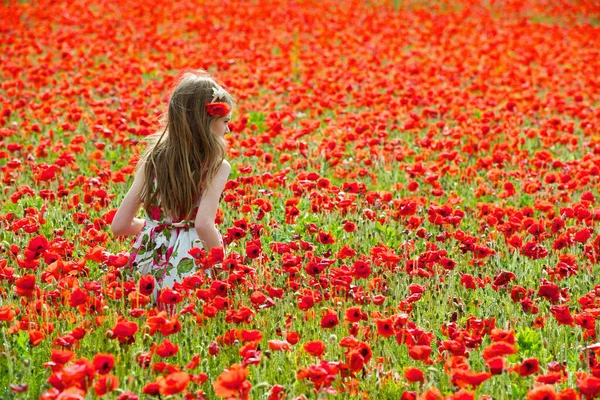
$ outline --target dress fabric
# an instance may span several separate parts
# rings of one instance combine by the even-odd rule
[[[150,274],[156,279],[156,289],[172,288],[175,282],[180,282],[187,276],[194,274],[197,269],[194,258],[188,253],[191,248],[203,248],[203,245],[196,232],[193,221],[185,220],[174,222],[170,217],[165,217],[160,207],[153,206],[150,213],[146,213],[144,227],[137,237],[130,252],[130,266],[133,272],[137,271],[142,275]]]

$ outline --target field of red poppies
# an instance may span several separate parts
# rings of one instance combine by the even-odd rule
[[[0,399],[167,398],[318,399],[335,398],[412,399],[592,399],[600,396],[600,278],[600,5],[584,0],[475,1],[367,0],[136,1],[6,1],[0,5],[0,338]],[[158,311],[151,300],[152,283],[147,277],[123,278],[131,238],[113,238],[108,225],[126,192],[146,136],[157,129],[172,83],[182,71],[205,68],[229,89],[238,101],[227,142],[232,171],[217,219],[227,244],[220,281],[199,274],[161,295],[177,312]]]

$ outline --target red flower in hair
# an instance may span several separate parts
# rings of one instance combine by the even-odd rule
[[[231,110],[230,105],[224,102],[215,102],[213,103],[207,103],[206,105],[207,113],[211,116],[216,116],[223,117],[229,114]]]

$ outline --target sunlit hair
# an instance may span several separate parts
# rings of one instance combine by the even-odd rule
[[[141,195],[144,209],[149,213],[152,205],[159,205],[172,218],[180,218],[191,219],[193,211],[201,198],[203,189],[212,181],[221,165],[226,153],[224,140],[210,131],[211,123],[220,117],[207,115],[206,104],[213,101],[213,88],[219,88],[216,82],[204,71],[196,71],[183,74],[177,82],[169,101],[163,129],[148,139],[148,146],[137,167],[143,168],[145,180]],[[228,93],[215,101],[227,102],[233,110],[234,104],[233,98]]]

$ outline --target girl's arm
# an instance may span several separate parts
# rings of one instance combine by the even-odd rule
[[[223,246],[219,233],[215,225],[215,220],[220,198],[228,179],[231,168],[229,163],[224,159],[215,177],[203,193],[203,196],[200,202],[195,220],[195,228],[199,237],[204,243],[206,247],[204,251],[208,252],[211,248]]]
[[[145,220],[135,217],[142,203],[141,194],[145,178],[144,177],[144,168],[139,168],[134,178],[133,183],[121,204],[114,217],[111,225],[111,229],[114,234],[118,236],[125,235],[136,235],[144,228]]]

